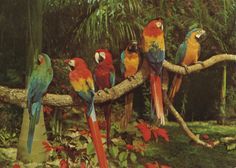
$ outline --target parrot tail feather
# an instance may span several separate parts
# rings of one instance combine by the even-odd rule
[[[108,168],[108,164],[106,156],[104,150],[103,146],[102,139],[98,123],[96,117],[95,111],[93,102],[89,108],[89,112],[87,112],[87,114],[90,113],[90,115],[87,115],[87,119],[91,134],[91,135],[96,152],[98,158],[99,164],[101,168]]]
[[[110,136],[111,124],[111,117],[112,109],[112,105],[109,101],[109,103],[106,103],[104,106],[104,114],[106,122],[106,133],[107,143],[107,147],[109,147],[111,142]]]
[[[29,127],[28,136],[27,145],[28,153],[31,153],[33,140],[35,129],[35,124],[36,126],[39,122],[40,114],[41,106],[41,102],[35,102],[37,103],[33,103],[31,107],[31,113],[33,114],[30,114],[30,118]]]
[[[28,136],[27,145],[28,153],[31,153],[33,140],[35,128],[36,122],[37,118],[36,120],[36,115],[34,116],[32,116],[30,120],[29,127]]]
[[[130,120],[132,115],[133,109],[133,93],[131,92],[132,93],[128,93],[125,97],[125,113],[122,117],[120,125],[122,129],[123,129],[127,128],[128,124],[128,123]]]
[[[150,76],[151,93],[151,94],[153,105],[155,109],[157,115],[157,119],[159,119],[162,125],[165,125],[165,119],[163,107],[163,103],[162,90],[161,79],[159,75],[155,75],[154,73],[151,73]]]
[[[184,76],[180,75],[175,75],[175,76],[172,83],[169,95],[169,98],[172,102],[176,94],[179,90],[182,82],[182,77]]]

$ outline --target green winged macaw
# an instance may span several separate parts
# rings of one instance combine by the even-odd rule
[[[205,34],[205,32],[203,29],[199,28],[194,28],[194,29],[187,33],[186,37],[183,43],[178,48],[175,60],[175,64],[178,64],[183,66],[186,68],[188,67],[186,66],[199,62],[198,59],[200,55],[200,45],[199,41],[198,41],[203,34]],[[182,79],[183,76],[179,74],[176,74],[173,80],[171,88],[170,87],[169,98],[172,102],[173,100],[175,95],[179,90],[181,85]]]
[[[160,122],[160,124],[164,125],[165,123],[165,118],[163,109],[163,105],[162,90],[161,81],[162,65],[165,58],[165,45],[164,36],[163,23],[163,19],[159,18],[152,20],[144,27],[144,29],[142,35],[143,39],[142,44],[143,55],[146,60],[148,61],[150,68],[150,79],[152,107],[152,112],[156,111],[157,117],[157,118]]]
[[[105,49],[97,49],[95,53],[95,60],[97,64],[97,65],[94,72],[94,78],[97,86],[99,90],[102,90],[110,88],[114,86],[115,84],[115,69],[113,65],[112,55],[109,50]],[[104,114],[106,122],[106,126],[107,142],[107,146],[109,147],[111,140],[110,140],[111,120],[112,104],[111,102],[107,102],[102,105],[103,111],[104,109]]]
[[[37,64],[34,68],[30,76],[28,84],[28,89],[27,102],[29,114],[29,120],[30,118],[28,136],[27,145],[28,153],[31,153],[33,140],[35,128],[35,125],[39,123],[40,113],[42,105],[42,98],[43,96],[46,92],[48,87],[52,80],[53,76],[53,71],[51,65],[51,61],[48,55],[44,54],[39,54]]]
[[[65,61],[71,68],[72,69],[69,74],[69,79],[71,84],[75,91],[82,100],[84,100],[87,109],[86,112],[86,116],[87,120],[90,130],[92,138],[95,148],[99,163],[100,167],[103,168],[107,168],[108,166],[107,160],[106,157],[103,146],[102,139],[98,123],[96,117],[96,115],[94,105],[94,96],[95,92],[94,83],[91,71],[89,70],[87,65],[85,61],[82,59],[77,57],[72,59],[66,60]]]
[[[125,78],[129,78],[134,76],[137,72],[139,68],[140,62],[140,56],[138,48],[138,44],[137,41],[134,40],[130,42],[126,48],[121,54],[120,68],[122,75]],[[121,128],[126,128],[131,117],[133,109],[133,92],[130,92],[125,95],[125,112],[121,120]]]

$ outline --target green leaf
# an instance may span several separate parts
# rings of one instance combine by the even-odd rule
[[[137,157],[135,153],[132,152],[130,155],[130,159],[134,164],[137,160]]]
[[[119,155],[119,161],[123,161],[127,160],[128,154],[128,153],[123,151],[123,153],[122,151]]]
[[[117,146],[114,146],[110,148],[109,151],[112,157],[115,158],[117,157],[119,150]]]
[[[121,162],[121,167],[122,167],[126,168],[128,163],[127,164],[127,160],[125,160]]]
[[[88,144],[87,147],[87,153],[88,155],[93,154],[95,153],[94,146],[92,142]]]

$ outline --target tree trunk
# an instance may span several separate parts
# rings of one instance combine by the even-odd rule
[[[227,80],[226,81],[227,73],[227,66],[225,62],[223,66],[222,76],[222,80],[220,94],[220,102],[219,111],[219,115],[217,123],[220,124],[224,125],[225,123],[226,113],[225,108],[226,110],[225,106],[226,108],[226,90],[227,82],[226,84]]]
[[[27,52],[26,67],[27,71],[26,84],[27,87],[28,80],[32,70],[34,63],[37,58],[39,53],[41,52],[42,42],[42,1],[40,0],[25,0],[27,5],[27,19],[28,25],[27,23],[26,38],[26,46],[28,47]],[[39,123],[36,125],[34,134],[34,138],[32,146],[32,150],[29,154],[27,148],[27,143],[29,124],[29,117],[28,110],[26,107],[24,110],[23,120],[21,130],[18,147],[17,154],[17,159],[22,161],[25,162],[39,162],[37,163],[45,162],[47,159],[47,155],[43,146],[42,142],[47,140],[46,131],[44,120],[43,110],[41,110]]]

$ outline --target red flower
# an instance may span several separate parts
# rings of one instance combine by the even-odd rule
[[[43,112],[49,114],[54,110],[52,108],[48,106],[44,106],[43,108]]]
[[[66,160],[62,159],[60,162],[60,168],[69,168],[69,165],[68,160]]]
[[[58,146],[54,147],[54,149],[56,152],[60,152],[64,150],[64,147],[62,146]]]
[[[81,168],[86,168],[86,166],[85,162],[81,162],[80,167]]]
[[[146,142],[150,140],[151,136],[151,131],[148,125],[149,124],[147,124],[143,122],[140,123],[136,126],[140,131],[142,134],[144,141],[146,141]]]
[[[159,168],[159,165],[156,163],[146,163],[145,166],[145,168]]]
[[[44,150],[45,148],[46,152],[50,152],[49,151],[53,150],[53,148],[51,144],[47,141],[43,141],[42,143],[44,147]]]
[[[158,128],[156,127],[152,129],[152,132],[154,136],[156,139],[160,136],[160,137],[164,138],[165,141],[169,142],[169,138],[168,134],[166,130],[162,128]]]
[[[12,168],[20,168],[20,165],[17,163],[15,163]]]
[[[133,150],[134,148],[134,146],[129,144],[127,144],[126,147],[128,150]]]

